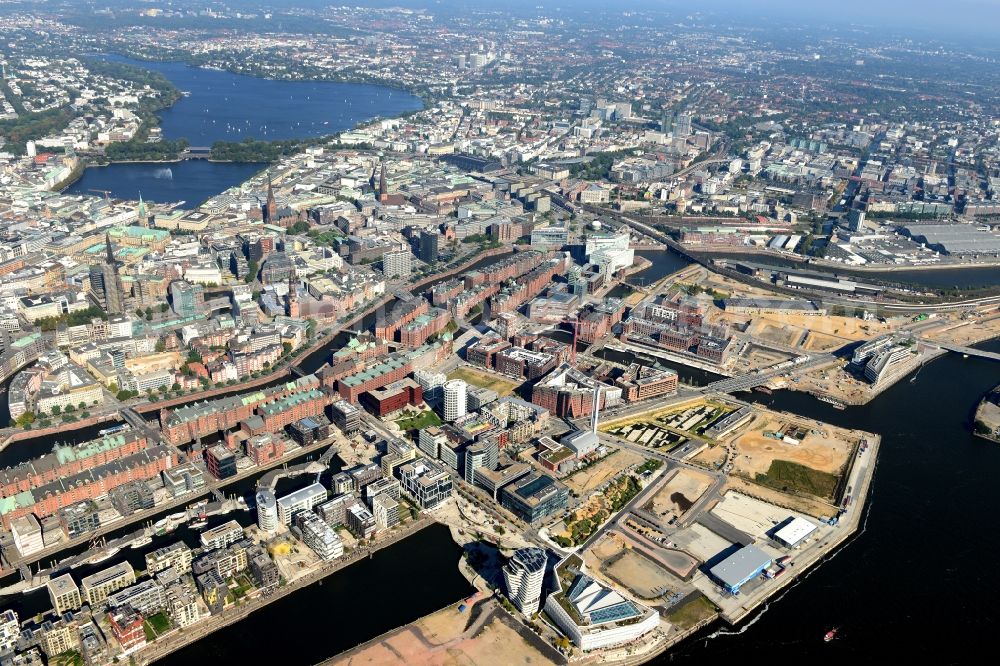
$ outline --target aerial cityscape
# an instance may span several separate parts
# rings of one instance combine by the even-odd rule
[[[556,0],[399,0],[340,6],[321,0],[7,0],[0,12],[0,666],[230,663],[442,665],[707,663],[788,658],[810,663],[982,663],[991,648],[999,587],[980,560],[1000,548],[990,505],[1000,458],[1000,7],[990,1],[858,3],[826,8],[788,1]]]

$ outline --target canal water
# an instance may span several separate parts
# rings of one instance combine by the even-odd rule
[[[136,569],[145,569],[145,554],[164,546],[182,540],[193,548],[200,546],[199,536],[202,530],[189,529],[186,524],[171,533],[153,537],[151,543],[139,548],[128,548],[101,562],[66,569],[76,580],[124,561],[129,561]],[[25,594],[0,597],[0,608],[13,608],[23,618],[46,611],[52,607],[45,587]],[[258,479],[267,472],[263,472],[219,488],[226,497],[242,497],[247,500],[247,504],[252,507]],[[255,509],[233,511],[224,515],[210,516],[207,520],[206,530],[234,519],[245,527],[256,522]],[[309,474],[289,479],[280,479],[276,487],[279,496],[316,482],[317,478],[315,474]],[[57,560],[62,560],[84,552],[90,547],[87,543],[60,552],[53,558],[45,560],[33,566],[35,570],[55,565]],[[143,524],[154,523],[171,514],[183,511],[186,506],[200,500],[193,497],[187,504],[159,512],[145,520]],[[108,541],[133,533],[139,528],[140,524],[128,524],[103,536]],[[329,488],[329,476],[341,470],[344,462],[335,456],[326,472],[319,478]],[[317,459],[323,454],[321,450],[288,459],[287,464],[292,465]],[[13,573],[0,580],[0,586],[12,584],[20,579],[19,574]]]
[[[1000,463],[1000,447],[971,436],[971,418],[979,398],[1000,381],[1000,363],[948,354],[926,365],[912,383],[907,377],[868,405],[840,410],[798,392],[739,394],[742,398],[839,426],[869,430],[883,436],[879,460],[860,534],[734,632],[719,626],[709,627],[655,662],[711,664],[759,655],[806,660],[811,664],[868,663],[879,657],[922,664],[942,654],[937,663],[977,663],[984,650],[992,647],[992,630],[999,622],[996,600],[999,589],[991,563],[1000,546],[1000,536],[992,509]],[[167,664],[200,663],[225,655],[256,661],[282,660],[287,663],[313,663],[459,599],[470,591],[455,565],[460,552],[443,527],[432,527],[346,570],[274,604],[166,659]],[[26,615],[49,606],[44,590],[3,603]],[[259,641],[260,635],[297,636],[297,640]],[[839,637],[827,645],[821,636],[835,626]],[[695,384],[712,380],[712,375],[687,374]],[[983,344],[983,348],[1000,353],[1000,340]],[[385,571],[407,572],[404,585]],[[254,519],[250,511],[233,514],[248,524]],[[178,532],[148,546],[154,548],[182,535]],[[252,481],[245,486],[227,492],[250,492]],[[331,349],[316,353],[325,361]],[[114,557],[96,568],[115,563]]]
[[[862,282],[872,282],[894,284],[933,289],[959,289],[966,290],[993,287],[1000,284],[1000,267],[986,267],[945,268],[925,270],[863,271],[852,270],[848,267],[843,268],[791,262],[775,256],[752,254],[727,254],[723,252],[703,255],[711,259],[725,259],[763,265],[786,270],[806,270],[832,274]]]

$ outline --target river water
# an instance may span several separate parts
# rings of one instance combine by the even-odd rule
[[[839,410],[801,393],[750,394],[749,399],[838,426],[868,430],[883,436],[862,533],[798,582],[754,619],[733,633],[715,626],[659,659],[657,663],[713,664],[764,654],[815,664],[872,663],[875,659],[890,658],[892,663],[980,663],[982,650],[992,645],[992,629],[998,626],[997,595],[1000,591],[991,562],[1000,548],[1000,536],[993,507],[1000,467],[1000,446],[971,436],[971,417],[981,396],[1000,382],[1000,363],[950,354],[926,365],[912,383],[906,378],[867,405]],[[825,631],[838,626],[838,639],[828,644],[822,641]],[[982,348],[1000,352],[1000,341],[983,344]]]

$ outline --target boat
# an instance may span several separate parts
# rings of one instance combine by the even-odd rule
[[[128,424],[119,424],[114,426],[107,428],[99,430],[98,433],[100,436],[104,436],[120,432],[128,428]]]
[[[130,543],[130,548],[136,549],[141,548],[152,543],[152,538],[144,535],[138,538]]]
[[[206,527],[208,523],[207,519],[201,519],[193,521],[188,526],[193,529],[202,529]]]
[[[846,405],[834,399],[827,396],[816,396],[817,400],[830,404],[835,408],[841,410],[846,409]]]
[[[836,638],[837,633],[838,629],[837,628],[833,628],[825,634],[823,638],[824,642],[830,642]]]
[[[769,395],[773,394],[773,392],[769,387],[765,386],[757,386],[754,390],[758,392],[763,393]]]
[[[81,562],[80,564],[97,564],[111,558],[121,550],[121,548],[116,546],[104,550],[95,552],[92,556]]]

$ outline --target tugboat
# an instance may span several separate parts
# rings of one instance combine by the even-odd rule
[[[825,634],[823,640],[828,643],[835,639],[837,634],[838,628],[833,628]]]

